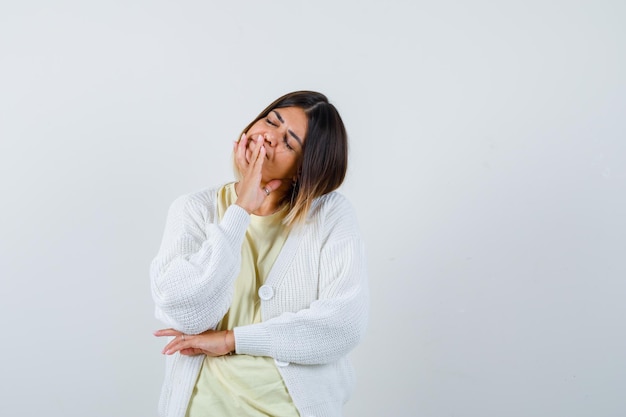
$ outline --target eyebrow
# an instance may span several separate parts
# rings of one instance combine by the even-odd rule
[[[299,143],[300,147],[303,147],[303,145],[302,141],[292,130],[288,129],[288,133]],[[284,120],[280,114],[277,110],[273,110],[272,112],[273,112],[281,123],[284,123]]]

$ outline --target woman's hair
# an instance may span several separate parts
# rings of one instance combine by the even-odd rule
[[[346,175],[348,159],[348,148],[347,133],[342,120],[335,106],[329,102],[326,96],[320,93],[311,91],[296,91],[282,96],[268,106],[244,129],[242,133],[247,132],[257,121],[266,117],[273,110],[278,108],[295,107],[302,109],[306,115],[308,120],[307,129],[296,182],[292,187],[291,193],[287,194],[283,203],[289,205],[288,213],[283,222],[287,225],[301,223],[305,220],[314,199],[337,189],[342,183]]]

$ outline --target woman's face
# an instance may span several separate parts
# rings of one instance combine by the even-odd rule
[[[246,156],[249,163],[252,152],[257,145],[256,141],[259,136],[263,137],[266,151],[266,158],[263,165],[262,172],[263,181],[267,182],[273,179],[291,180],[296,176],[303,150],[308,123],[308,119],[304,111],[297,107],[286,107],[272,110],[267,116],[254,123],[246,133],[249,141]]]

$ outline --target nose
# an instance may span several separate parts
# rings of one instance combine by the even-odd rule
[[[270,131],[268,131],[262,134],[265,143],[272,147],[276,146],[277,142],[276,138],[276,134]]]

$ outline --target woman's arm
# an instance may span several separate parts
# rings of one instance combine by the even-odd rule
[[[173,203],[169,213],[161,249],[151,265],[152,294],[156,304],[156,316],[170,326],[185,333],[196,334],[215,327],[230,307],[233,291],[233,285],[241,266],[241,247],[250,218],[249,214],[259,208],[269,194],[282,184],[280,180],[271,180],[261,189],[262,169],[265,158],[265,149],[262,145],[263,138],[259,137],[249,163],[246,158],[247,138],[244,134],[241,139],[233,145],[238,166],[243,176],[240,182],[236,204],[229,206],[220,222],[210,218],[214,216],[215,194],[207,195],[202,193],[180,198]]]
[[[220,356],[235,351],[239,354],[272,357],[281,361],[310,365],[333,362],[346,354],[356,346],[364,334],[367,321],[368,297],[365,279],[363,248],[357,238],[350,242],[341,242],[328,248],[324,261],[326,273],[333,275],[332,283],[325,287],[319,299],[311,304],[310,308],[294,313],[285,313],[275,318],[256,324],[245,326],[222,332],[208,331],[196,336],[185,335],[172,329],[166,329],[156,332],[155,336],[176,336],[164,349],[163,353],[172,354],[178,351],[186,355],[194,355],[202,353],[211,356]]]
[[[233,292],[233,284],[239,272],[241,247],[249,221],[249,214],[239,206],[233,205],[228,208],[219,224],[216,219],[206,219],[214,214],[209,211],[212,196],[200,194],[181,197],[172,204],[169,211],[164,235],[160,250],[151,264],[150,269],[152,295],[156,305],[156,316],[169,326],[185,333],[196,334],[215,327],[229,308]]]
[[[320,364],[332,362],[345,355],[359,343],[365,333],[368,319],[369,299],[367,280],[365,248],[359,232],[356,214],[347,200],[337,193],[331,193],[318,200],[311,210],[311,217],[307,223],[301,247],[308,249],[297,252],[291,263],[292,278],[286,277],[281,285],[291,285],[277,291],[288,295],[288,300],[295,296],[297,304],[307,303],[305,299],[297,300],[302,279],[315,279],[311,284],[316,288],[315,299],[305,308],[298,311],[276,305],[271,311],[288,311],[253,325],[234,328],[237,353],[272,357],[280,361],[304,364]],[[319,244],[318,254],[310,253]],[[272,298],[268,303],[274,303],[277,298]]]
[[[284,313],[279,316],[257,324],[234,328],[237,353],[259,356],[269,356],[281,361],[312,365],[332,362],[344,356],[357,345],[365,334],[368,317],[369,298],[366,277],[364,249],[361,241],[356,238],[343,240],[325,248],[321,257],[320,282],[327,283],[320,288],[319,298],[307,308],[294,313]]]

